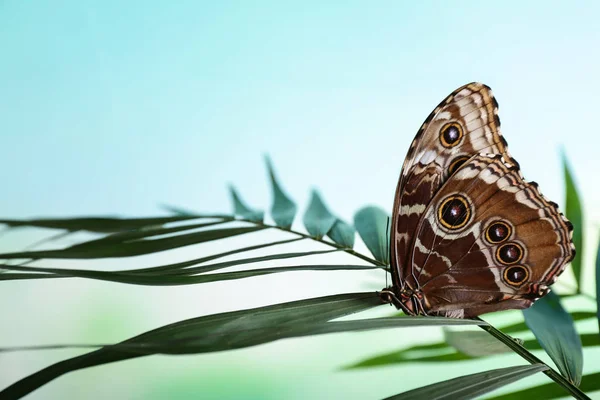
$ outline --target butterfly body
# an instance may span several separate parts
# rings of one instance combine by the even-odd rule
[[[524,181],[517,162],[509,155],[506,142],[500,134],[500,122],[497,114],[498,106],[489,87],[479,83],[471,83],[456,90],[436,107],[419,130],[409,150],[398,182],[393,209],[390,240],[392,286],[381,291],[382,299],[411,315],[430,315],[467,318],[494,311],[526,308],[549,291],[549,287],[576,253],[571,239],[572,225],[559,211],[556,204],[549,201],[540,193],[535,183]]]

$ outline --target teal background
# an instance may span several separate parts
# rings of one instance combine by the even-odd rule
[[[492,87],[500,105],[503,132],[526,177],[537,181],[546,196],[564,205],[559,148],[569,156],[584,201],[588,250],[595,246],[599,218],[598,153],[599,34],[597,1],[471,2],[319,1],[175,1],[33,1],[1,0],[0,7],[0,180],[5,188],[0,197],[0,216],[13,218],[99,214],[139,216],[159,214],[158,204],[167,203],[207,212],[230,212],[226,183],[234,183],[250,205],[267,208],[271,199],[262,154],[269,153],[287,191],[304,210],[312,187],[319,188],[330,208],[349,222],[357,209],[369,203],[390,209],[401,163],[415,132],[435,105],[456,87],[478,80]],[[238,351],[186,357],[157,356],[76,372],[47,385],[28,399],[71,398],[183,399],[203,395],[209,398],[378,398],[480,369],[523,363],[511,354],[451,365],[417,365],[339,372],[342,366],[376,354],[441,337],[440,330],[417,328],[288,340]],[[0,345],[113,342],[171,322],[200,315],[346,291],[381,289],[386,277],[375,272],[285,273],[222,284],[165,288],[141,287],[77,280],[54,282],[13,282],[2,284],[0,296],[3,305]],[[266,232],[253,239],[237,239],[131,259],[85,262],[95,268],[146,266],[186,259],[238,244],[283,236]],[[74,355],[77,351],[0,353],[0,388],[57,360]],[[49,233],[23,230],[1,236],[0,251],[22,248]],[[600,370],[597,350],[586,351],[585,373]],[[592,250],[583,255],[589,272],[583,289],[593,293]],[[541,374],[514,385],[506,390],[547,380]],[[54,261],[45,264],[64,267],[83,266],[78,261]],[[320,262],[355,261],[343,256],[326,256]],[[569,307],[593,309],[593,303],[569,301]],[[65,247],[78,237],[67,237],[56,244]],[[567,272],[558,285],[572,285]],[[287,247],[296,251],[315,246],[295,245]],[[582,329],[596,329],[595,324],[583,324]]]

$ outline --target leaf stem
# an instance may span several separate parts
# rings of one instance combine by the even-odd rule
[[[345,252],[361,259],[374,265],[379,266],[387,270],[387,265],[377,260],[371,258],[355,251],[351,248],[337,244],[337,243],[326,240],[300,232],[292,230],[291,228],[287,228],[269,224],[259,221],[254,221],[241,218],[235,218],[231,221],[238,221],[245,222],[261,226],[266,228],[270,228],[279,230],[285,232],[291,233],[304,238],[313,240]]]
[[[481,325],[479,327],[487,332],[498,340],[505,344],[509,348],[531,364],[547,364],[542,361],[531,353],[512,338],[489,324]],[[548,370],[541,371],[570,393],[574,398],[582,400],[591,400],[586,394],[556,371],[549,366],[548,365]],[[484,321],[481,318],[477,317],[476,320]]]

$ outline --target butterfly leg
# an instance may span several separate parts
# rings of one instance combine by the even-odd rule
[[[408,307],[402,300],[398,298],[396,294],[391,290],[393,288],[387,288],[377,292],[380,297],[384,303],[388,303],[394,305],[398,309],[402,309],[405,314],[410,315],[416,315],[414,311],[410,308],[415,306],[411,304],[411,307]]]

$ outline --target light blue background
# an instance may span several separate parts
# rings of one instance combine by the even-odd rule
[[[329,206],[347,221],[366,203],[390,208],[401,163],[415,132],[435,105],[456,87],[475,80],[491,85],[500,105],[503,132],[527,179],[536,180],[547,197],[564,204],[559,150],[562,145],[571,162],[585,205],[589,249],[595,244],[599,217],[598,152],[599,35],[597,2],[506,1],[500,2],[294,1],[177,1],[2,1],[0,5],[0,177],[4,188],[0,201],[0,214],[5,217],[62,216],[89,214],[154,215],[162,202],[208,212],[229,212],[230,206],[225,184],[234,182],[250,205],[267,208],[271,201],[262,155],[269,152],[287,191],[304,209],[311,187],[318,186]],[[32,398],[70,394],[146,398],[180,390],[183,396],[214,390],[215,397],[305,397],[309,396],[376,398],[456,375],[446,367],[417,366],[335,374],[339,366],[384,351],[400,348],[414,337],[440,338],[438,331],[413,329],[286,341],[237,352],[191,357],[154,357],[71,374],[38,391]],[[2,284],[0,294],[6,326],[0,335],[2,345],[117,340],[169,322],[206,313],[344,291],[381,288],[383,275],[337,273],[281,275],[232,283],[236,296],[225,298],[219,284],[178,288],[144,288],[97,282],[27,282]],[[73,352],[0,354],[1,386]],[[20,232],[2,237],[0,248],[4,251],[16,250],[38,238],[35,233]],[[134,265],[153,265],[172,258],[170,254],[133,260]],[[175,256],[183,259],[214,247],[189,248]],[[461,363],[461,372],[478,371],[481,363]],[[492,365],[520,363],[518,358],[504,357]],[[111,261],[86,264],[97,268],[120,263]],[[77,262],[55,262],[61,266],[77,266]],[[594,281],[587,279],[585,289],[592,290]],[[115,384],[99,388],[102,379]],[[236,370],[244,371],[246,378],[237,378]]]

